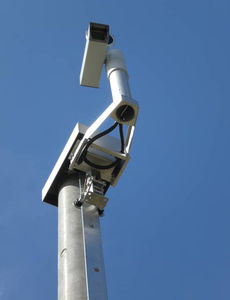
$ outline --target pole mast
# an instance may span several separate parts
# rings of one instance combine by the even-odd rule
[[[80,196],[80,185],[82,174],[76,172],[68,177],[63,183],[60,189],[58,197],[58,300],[80,300],[95,299],[107,300],[107,294],[103,258],[101,241],[99,215],[96,206],[85,203],[80,207],[75,206],[76,201]]]

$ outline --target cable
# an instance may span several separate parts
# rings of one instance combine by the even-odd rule
[[[84,160],[88,165],[94,168],[103,170],[112,168],[112,167],[116,166],[119,160],[119,158],[116,158],[114,162],[110,164],[106,165],[99,165],[92,162],[87,159],[87,157],[85,157]]]
[[[121,153],[124,153],[125,144],[124,137],[123,128],[123,124],[120,124],[119,122],[119,130],[121,142]]]
[[[90,166],[94,168],[101,169],[109,169],[117,165],[120,161],[119,157],[115,159],[115,161],[107,165],[99,165],[92,162],[86,157],[88,149],[93,142],[98,139],[106,135],[115,129],[118,125],[119,124],[119,130],[121,142],[121,153],[124,153],[124,140],[123,125],[119,123],[117,122],[115,122],[111,127],[95,136],[94,137],[89,139],[87,143],[83,149],[81,154],[79,158],[77,163],[79,164],[83,162],[84,161]]]
[[[88,149],[93,142],[98,139],[106,135],[112,131],[118,126],[118,122],[115,122],[111,127],[95,136],[93,138],[89,139],[87,143],[83,149],[81,154],[79,158],[77,163],[79,164],[83,162],[84,161],[90,166],[94,168],[101,169],[108,169],[114,167],[117,163],[117,159],[112,163],[108,165],[103,166],[95,164],[87,159],[87,157],[86,157]]]
[[[112,131],[117,127],[119,123],[117,122],[115,122],[111,127],[106,130],[102,132],[90,139],[90,145],[96,140],[106,135]]]
[[[86,156],[89,146],[97,139],[109,133],[113,130],[115,129],[118,124],[116,121],[110,128],[102,132],[94,137],[90,139],[89,138],[87,144],[83,147],[82,152],[77,162],[79,164],[81,164],[84,160]]]

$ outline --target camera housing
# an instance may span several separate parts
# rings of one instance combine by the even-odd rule
[[[111,41],[109,34],[109,25],[94,23],[91,22],[89,25],[88,30],[86,34],[86,43],[83,60],[81,69],[80,78],[80,85],[90,87],[98,88],[99,86],[102,69],[106,58],[106,54],[108,45]]]

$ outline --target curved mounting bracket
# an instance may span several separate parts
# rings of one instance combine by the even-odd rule
[[[74,152],[70,162],[69,169],[72,170],[74,169],[83,149],[87,143],[88,140],[93,137],[97,133],[100,126],[110,117],[115,118],[112,116],[116,115],[116,111],[121,107],[124,105],[127,106],[127,99],[125,102],[121,97],[120,101],[114,102],[112,102],[109,106],[99,117],[87,130],[84,136],[78,146]],[[129,155],[131,143],[132,141],[135,128],[135,125],[130,125],[128,129],[125,141],[125,153],[123,154],[117,151],[114,151],[113,156],[119,158],[125,159]],[[111,154],[111,148],[108,153],[109,154]],[[105,148],[103,152],[107,152]],[[135,101],[132,101],[132,106],[134,102]]]

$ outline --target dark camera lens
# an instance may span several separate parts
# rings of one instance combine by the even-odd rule
[[[113,43],[114,40],[112,36],[110,35],[109,34],[109,39],[108,43],[109,45]]]

